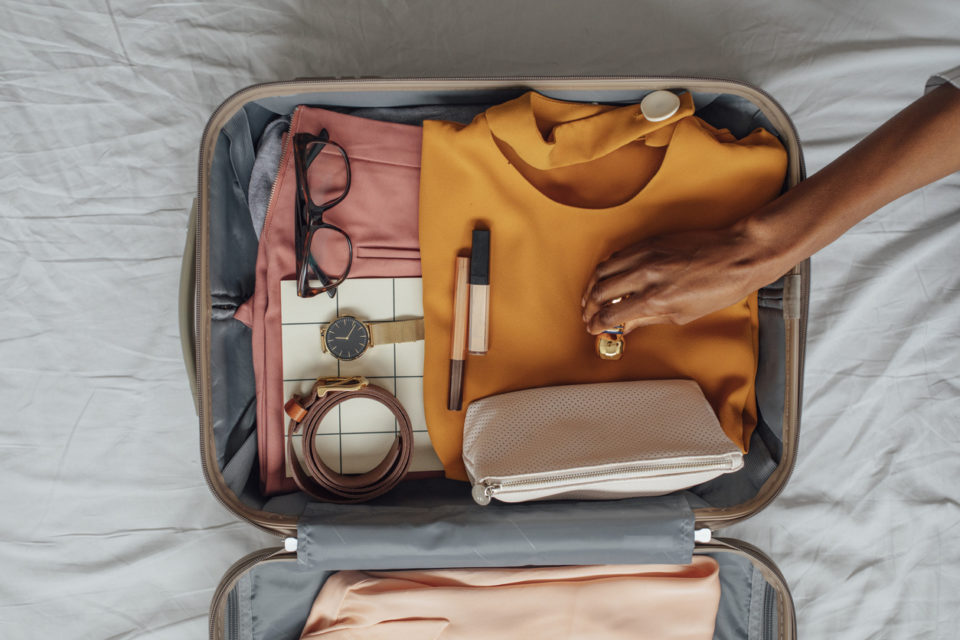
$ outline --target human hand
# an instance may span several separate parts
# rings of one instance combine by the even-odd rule
[[[596,268],[583,296],[583,319],[592,335],[623,323],[625,333],[641,326],[653,324],[683,324],[730,305],[778,278],[791,267],[836,239],[849,228],[893,199],[960,169],[960,89],[945,84],[913,103],[825,168],[730,228],[711,231],[691,231],[651,238],[613,254]]]
[[[771,259],[774,253],[764,242],[750,234],[744,222],[719,230],[681,232],[648,239],[616,252],[598,265],[587,286],[582,300],[583,318],[589,333],[597,334],[623,323],[625,334],[638,327],[653,324],[684,324],[735,303],[754,291],[780,277],[778,261]]]

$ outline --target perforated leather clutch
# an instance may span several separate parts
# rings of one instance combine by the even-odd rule
[[[691,487],[743,467],[743,454],[724,433],[712,409],[696,382],[689,380],[651,380],[533,388],[489,397],[470,403],[465,419],[463,456],[475,500],[484,506],[494,498],[508,503],[542,499],[612,499],[663,494]]]

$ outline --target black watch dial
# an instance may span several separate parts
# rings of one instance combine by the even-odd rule
[[[366,326],[356,318],[351,316],[341,316],[328,325],[324,339],[327,350],[336,358],[340,360],[353,360],[361,356],[365,351],[369,343],[369,336]]]

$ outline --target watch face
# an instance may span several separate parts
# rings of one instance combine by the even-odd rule
[[[369,336],[365,325],[353,316],[342,316],[330,323],[325,332],[325,345],[328,351],[339,360],[352,360],[361,356],[365,351],[369,343]]]

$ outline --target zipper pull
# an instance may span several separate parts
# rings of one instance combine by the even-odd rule
[[[695,530],[694,535],[694,539],[695,543],[703,544],[710,543],[712,539],[712,530],[708,528],[703,528]]]
[[[483,506],[490,504],[493,494],[500,485],[488,485],[481,483],[473,485],[471,493],[474,500],[478,505]]]
[[[287,552],[296,552],[298,548],[298,538],[292,537],[288,537],[284,539],[284,550]]]

